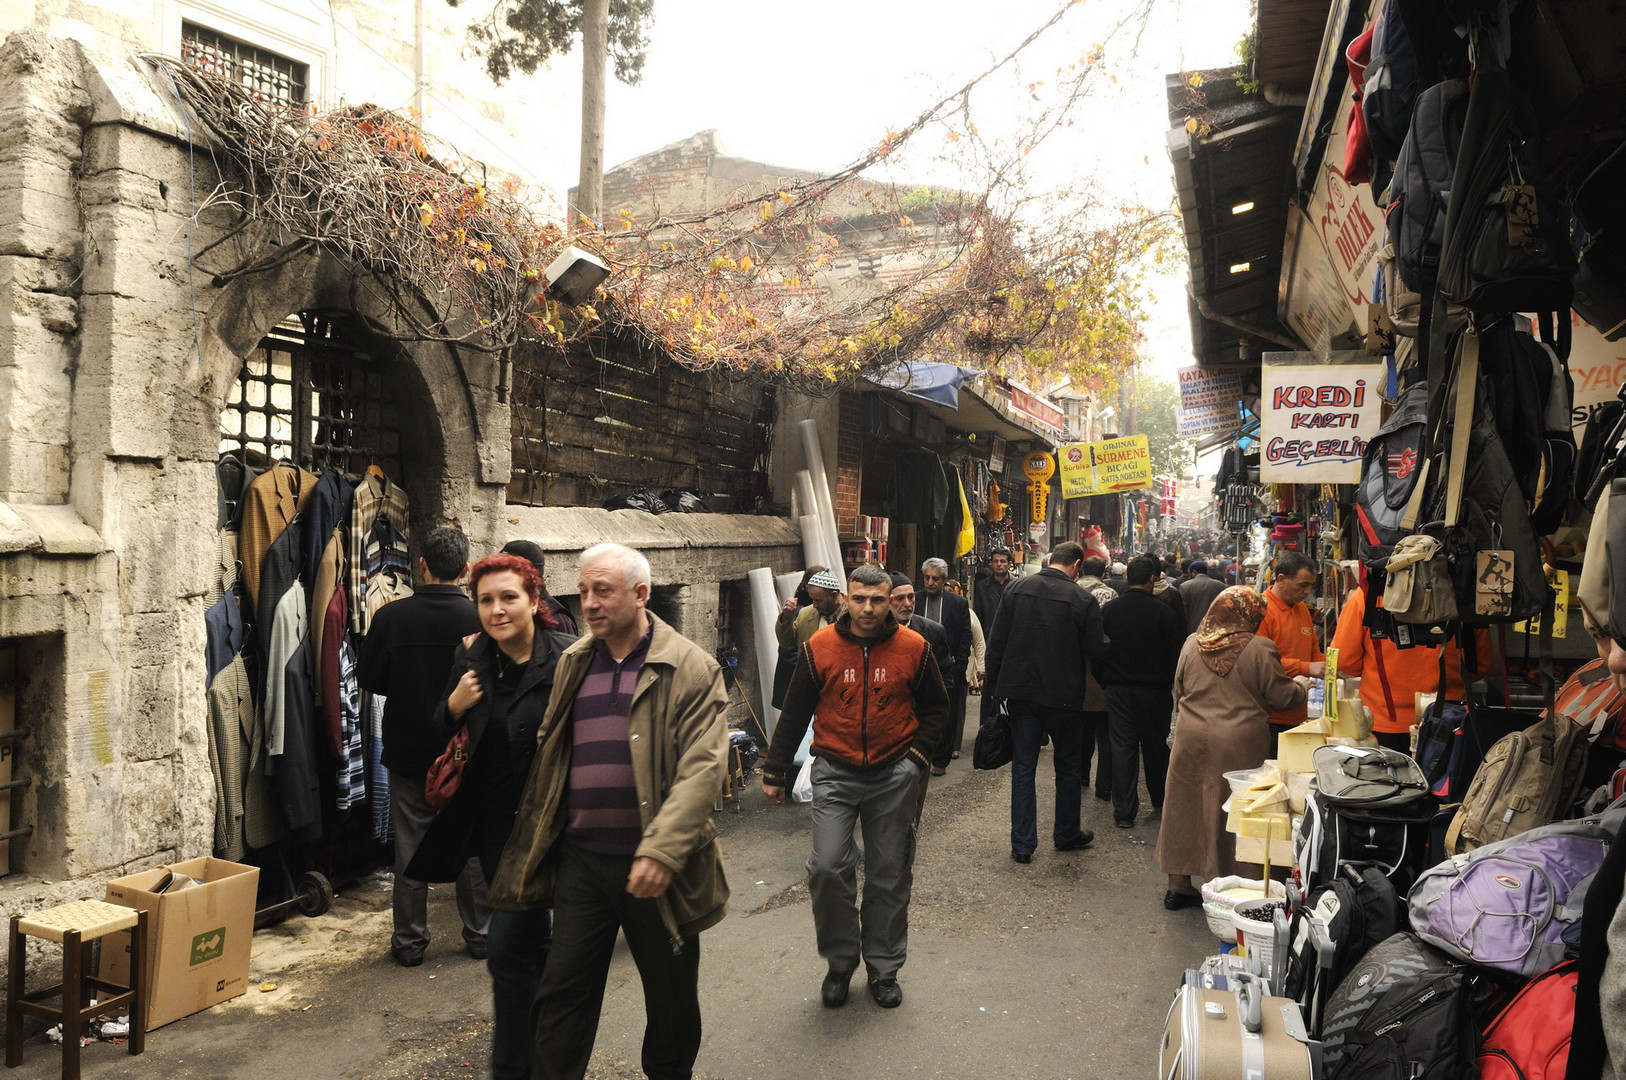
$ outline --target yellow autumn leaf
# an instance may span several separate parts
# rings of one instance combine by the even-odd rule
[[[770,219],[773,215],[773,207],[771,203],[764,203],[761,208],[761,217],[765,220]]]
[[[739,261],[739,268],[741,272],[750,272],[754,264],[753,259],[748,255],[742,257]]]
[[[420,208],[419,222],[421,226],[425,227],[429,226],[435,215],[434,208],[428,203],[421,203]]]
[[[1193,72],[1187,80],[1189,85],[1194,88],[1202,86],[1204,81],[1200,72]]]
[[[1185,129],[1189,134],[1193,134],[1197,133],[1199,126],[1199,122],[1194,118],[1188,117],[1185,122]]]

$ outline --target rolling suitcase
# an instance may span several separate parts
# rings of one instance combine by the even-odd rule
[[[1237,990],[1220,990],[1182,985],[1171,1006],[1160,1051],[1159,1078],[1171,1080],[1322,1080],[1320,1045],[1309,1038],[1298,1005],[1289,999],[1264,995],[1261,981],[1249,973],[1239,973],[1233,977]]]

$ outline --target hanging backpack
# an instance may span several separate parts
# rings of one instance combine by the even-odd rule
[[[1586,172],[1571,194],[1570,242],[1579,259],[1574,280],[1573,309],[1609,341],[1626,338],[1626,209],[1620,195],[1626,188],[1626,142],[1622,143],[1598,164]]]
[[[1479,362],[1482,384],[1496,430],[1514,473],[1530,507],[1531,524],[1538,537],[1558,529],[1569,505],[1571,484],[1577,453],[1572,426],[1573,385],[1567,369],[1552,346],[1525,333],[1510,319],[1500,319],[1480,329]],[[1556,337],[1550,324],[1543,332]]]
[[[1446,838],[1447,850],[1454,856],[1546,824],[1567,815],[1578,794],[1589,747],[1588,726],[1605,699],[1601,697],[1594,702],[1594,713],[1574,719],[1556,712],[1523,731],[1507,735],[1492,747],[1474,778]]]
[[[1468,80],[1452,79],[1433,85],[1417,96],[1412,122],[1396,161],[1388,214],[1392,216],[1394,256],[1400,279],[1411,291],[1425,294],[1434,283],[1445,236],[1445,219],[1469,96]]]
[[[1419,80],[1417,57],[1399,9],[1400,0],[1386,0],[1373,24],[1369,59],[1360,105],[1369,139],[1371,156],[1377,167],[1373,169],[1374,187],[1386,186],[1390,164],[1399,154],[1411,127]]]
[[[1335,1080],[1345,1077],[1391,1077],[1409,1080],[1469,1080],[1473,1077],[1478,1040],[1466,976],[1441,953],[1410,933],[1399,933],[1372,948],[1336,988],[1328,1001],[1323,1029],[1324,1075]]]
[[[1480,1080],[1564,1080],[1576,1010],[1577,964],[1566,960],[1527,983],[1485,1030],[1478,1058]]]
[[[1383,595],[1383,610],[1392,618],[1401,622],[1429,625],[1457,619],[1457,607],[1447,558],[1442,544],[1437,538],[1424,534],[1413,534],[1402,538],[1384,565],[1387,581]]]
[[[1402,517],[1417,485],[1422,482],[1428,452],[1426,435],[1428,402],[1427,386],[1419,382],[1404,389],[1388,419],[1383,423],[1363,452],[1361,472],[1355,495],[1357,526],[1357,554],[1363,566],[1374,566],[1387,559],[1394,545],[1409,531],[1401,527]]]
[[[1542,614],[1550,599],[1537,536],[1531,524],[1531,509],[1491,415],[1489,394],[1480,389],[1481,335],[1472,324],[1459,335],[1454,352],[1454,375],[1444,386],[1453,405],[1435,449],[1437,456],[1430,464],[1441,478],[1429,495],[1431,510],[1424,520],[1442,521],[1461,622],[1470,626],[1523,621]],[[1492,348],[1507,347],[1505,335],[1491,335]]]
[[[1422,873],[1408,894],[1409,922],[1419,936],[1461,961],[1531,977],[1565,958],[1564,932],[1579,920],[1587,887],[1599,869],[1626,808],[1617,804],[1600,815],[1543,826],[1454,857]]]
[[[1362,105],[1362,96],[1371,55],[1373,35],[1376,28],[1375,23],[1354,39],[1346,49],[1345,58],[1351,81],[1352,99],[1346,124],[1345,153],[1343,176],[1346,182],[1352,185],[1371,182],[1372,151]]]
[[[1567,219],[1556,212],[1557,202],[1538,186],[1539,131],[1528,97],[1514,86],[1506,73],[1482,64],[1475,76],[1466,112],[1448,200],[1438,282],[1440,294],[1448,301],[1478,312],[1498,313],[1528,311],[1569,313],[1576,261],[1568,240]]]

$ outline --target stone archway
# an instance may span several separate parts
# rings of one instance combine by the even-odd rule
[[[510,449],[508,407],[497,400],[498,365],[495,358],[443,342],[396,341],[387,332],[397,319],[373,294],[352,288],[349,276],[336,259],[315,254],[263,273],[232,280],[221,290],[203,322],[200,346],[201,386],[177,420],[177,444],[195,444],[200,458],[212,459],[217,453],[220,415],[243,362],[272,330],[292,313],[315,310],[353,312],[358,323],[371,329],[370,340],[400,365],[394,389],[401,402],[403,426],[411,433],[414,476],[402,479],[413,496],[414,516],[423,521],[462,521],[466,530],[475,523],[468,520],[478,505],[494,505],[493,497],[479,498],[480,488],[500,488],[508,479]]]

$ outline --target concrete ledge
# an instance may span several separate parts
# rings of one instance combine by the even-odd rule
[[[800,559],[801,530],[787,518],[755,515],[670,513],[656,516],[639,510],[608,510],[584,507],[523,507],[510,505],[504,513],[514,521],[499,531],[504,540],[527,539],[537,543],[548,553],[577,553],[594,544],[613,541],[642,550],[693,549],[706,550],[794,546]]]
[[[96,556],[107,549],[98,532],[87,524],[71,506],[65,506],[0,503],[0,553],[28,550],[39,550],[48,555],[77,556]]]

